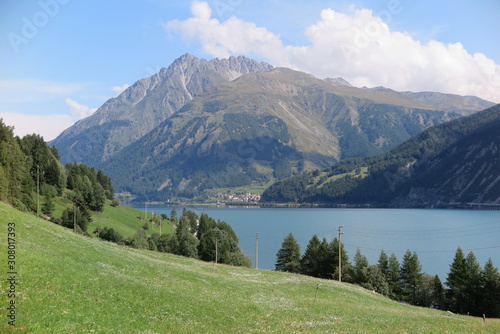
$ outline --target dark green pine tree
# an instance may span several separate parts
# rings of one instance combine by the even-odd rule
[[[214,219],[210,217],[205,213],[202,213],[198,225],[197,236],[199,240],[198,250],[198,254],[201,260],[206,261],[215,261],[215,237],[213,229],[216,227],[216,223]],[[176,213],[171,215],[171,219],[175,219]],[[171,210],[174,211],[175,207]]]
[[[357,284],[362,285],[366,283],[368,283],[368,271],[369,263],[366,257],[361,252],[359,248],[358,248],[354,257],[354,265],[353,263],[354,271],[354,283]]]
[[[198,258],[198,246],[199,242],[197,238],[196,238],[191,231],[191,225],[189,219],[186,214],[180,217],[178,226],[175,232],[176,245],[175,254],[194,258]]]
[[[300,246],[291,231],[283,241],[280,249],[277,253],[277,258],[275,267],[277,271],[282,271],[296,273],[300,273],[301,265],[301,255]]]
[[[331,279],[333,275],[333,254],[331,250],[330,245],[324,237],[320,244],[318,251],[318,277],[323,278]]]
[[[418,302],[418,292],[419,286],[422,280],[421,265],[418,258],[417,254],[415,252],[411,253],[408,249],[403,258],[401,266],[400,274],[401,294],[402,300],[411,304],[416,305]]]
[[[433,308],[440,309],[444,309],[445,301],[445,290],[441,281],[438,275],[435,275],[434,280],[432,298],[432,302],[431,307]]]
[[[450,271],[447,278],[446,283],[448,287],[446,293],[446,297],[449,309],[453,312],[464,314],[467,308],[466,287],[467,278],[465,257],[461,248],[458,247],[453,261],[450,267]]]
[[[310,240],[307,246],[304,254],[301,260],[301,273],[308,276],[319,277],[319,263],[320,249],[321,241],[315,233]]]
[[[401,300],[401,292],[399,278],[400,280],[400,265],[398,260],[395,254],[392,252],[388,260],[388,270],[386,275],[386,279],[389,286],[389,297],[396,300]]]
[[[482,314],[480,311],[481,298],[482,276],[481,274],[482,270],[480,265],[478,262],[476,257],[473,252],[469,252],[465,260],[466,277],[467,277],[465,288],[465,292],[466,298],[467,308],[466,312],[471,315],[477,316],[481,316]]]
[[[500,318],[500,274],[498,268],[494,267],[492,260],[489,258],[484,267],[482,271],[482,278],[483,284],[482,288],[481,309],[481,313],[485,314],[486,317],[491,317]]]
[[[389,258],[387,254],[386,254],[384,250],[382,250],[379,257],[378,264],[379,269],[384,276],[385,277],[387,277],[389,273]]]
[[[55,208],[55,205],[52,199],[54,198],[51,196],[46,196],[46,198],[44,203],[42,206],[42,213],[48,216],[51,216]]]

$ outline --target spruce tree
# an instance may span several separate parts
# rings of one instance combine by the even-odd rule
[[[388,262],[388,270],[386,275],[386,279],[388,283],[389,287],[389,297],[396,300],[401,300],[401,292],[399,278],[400,280],[400,265],[398,260],[395,254],[391,252]]]
[[[353,263],[354,271],[354,283],[356,284],[363,285],[363,284],[368,282],[368,270],[369,264],[367,258],[361,252],[359,248],[358,248],[354,257],[354,265]]]
[[[481,302],[481,292],[482,282],[481,267],[477,260],[477,259],[473,252],[469,252],[465,260],[465,267],[467,280],[465,286],[465,294],[467,306],[466,313],[472,315],[478,316],[482,315],[479,309]]]
[[[417,304],[418,298],[418,289],[422,279],[421,266],[417,255],[414,251],[412,254],[408,249],[403,258],[401,266],[400,274],[401,292],[402,300],[411,304]]]
[[[440,309],[444,309],[445,297],[445,290],[441,281],[438,275],[435,275],[434,280],[433,289],[432,300],[433,302],[431,306],[433,308]]]
[[[277,271],[282,271],[295,273],[299,273],[301,268],[300,262],[301,258],[300,246],[295,238],[291,232],[287,236],[283,241],[280,249],[277,253],[277,258],[275,267]]]
[[[301,273],[311,276],[315,277],[319,277],[319,273],[318,269],[319,261],[320,261],[319,256],[321,241],[315,233],[310,240],[307,246],[304,254],[301,260]]]
[[[466,284],[467,280],[466,265],[465,258],[462,249],[458,247],[453,261],[450,267],[450,271],[447,278],[446,284],[448,288],[446,292],[447,303],[449,304],[449,308],[452,312],[461,313],[465,313],[467,308],[466,291]]]
[[[489,258],[484,267],[482,271],[482,277],[483,285],[481,291],[482,298],[481,299],[481,312],[488,317],[500,318],[500,274],[498,268],[494,267],[492,260]]]
[[[378,264],[379,269],[384,276],[385,277],[387,277],[389,273],[389,258],[387,254],[386,254],[384,250],[382,250],[379,257]]]

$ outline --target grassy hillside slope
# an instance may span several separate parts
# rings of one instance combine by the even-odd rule
[[[104,227],[111,228],[120,233],[124,238],[131,237],[142,227],[146,221],[146,212],[123,205],[115,207],[110,205],[111,201],[107,200],[103,212],[92,212],[92,221],[88,226],[88,233],[92,234],[97,227],[104,228]],[[147,211],[147,219],[149,228],[145,233],[149,236],[155,233],[162,234],[171,234],[174,230],[171,220],[162,220],[162,225],[161,232],[159,226],[150,224],[153,210]],[[54,198],[55,206],[53,217],[60,217],[64,209],[73,207],[67,195],[72,192],[68,190],[66,195],[62,197],[58,197]],[[46,200],[42,195],[42,202]]]
[[[400,304],[356,286],[291,274],[211,264],[172,255],[126,248],[92,238],[75,235],[71,231],[43,220],[36,221],[32,215],[21,213],[0,202],[0,242],[3,261],[0,266],[2,275],[0,300],[3,315],[0,324],[0,332],[45,333],[260,333],[496,333],[500,332],[500,320],[487,320],[484,325],[481,319]],[[15,223],[16,243],[16,322],[14,331],[7,323],[6,308],[11,299],[7,294],[7,229],[7,223]]]

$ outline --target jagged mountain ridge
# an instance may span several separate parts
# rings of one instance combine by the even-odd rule
[[[213,59],[209,61],[186,54],[176,60],[168,67],[149,77],[138,81],[128,88],[117,97],[109,99],[91,116],[79,121],[59,135],[52,143],[59,149],[63,162],[79,161],[92,165],[99,164],[140,138],[181,108],[195,96],[203,93],[208,87],[233,80],[242,75],[253,72],[268,71],[274,69],[271,65],[246,58],[242,56],[225,59]]]
[[[208,189],[251,185],[255,181],[263,183],[301,173],[308,170],[325,167],[338,160],[354,156],[365,156],[385,151],[430,126],[459,116],[455,114],[431,109],[425,104],[393,91],[378,92],[329,83],[308,74],[284,68],[277,68],[269,72],[253,73],[241,76],[235,80],[210,87],[145,136],[98,166],[111,175],[118,190],[133,193],[143,200],[180,196],[185,197],[201,196]]]
[[[266,182],[317,168],[322,168],[341,159],[374,155],[386,151],[428,127],[461,116],[456,112],[447,109],[447,101],[439,106],[428,103],[425,96],[417,98],[388,89],[367,89],[353,87],[342,78],[320,80],[311,75],[283,68],[274,68],[268,64],[241,57],[209,61],[186,54],[158,73],[135,83],[116,98],[108,100],[95,114],[75,124],[52,142],[58,149],[64,162],[75,161],[105,169],[113,178],[118,190],[126,190],[150,198],[159,195],[159,191],[168,191],[174,196],[180,193],[199,194],[203,189],[255,182]],[[232,181],[228,181],[227,169],[228,161],[233,161]],[[214,170],[226,181],[212,183]],[[252,156],[252,162],[248,163],[246,156]],[[454,96],[453,101],[466,98]],[[464,113],[474,112],[473,107]],[[131,157],[137,158],[138,162],[131,161]]]

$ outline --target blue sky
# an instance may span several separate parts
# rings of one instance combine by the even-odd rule
[[[320,78],[342,76],[355,85],[371,87],[381,85],[399,90],[429,90],[466,95],[475,95],[500,103],[500,48],[497,41],[500,30],[500,4],[497,0],[469,1],[418,1],[414,0],[362,1],[295,1],[209,0],[205,2],[154,0],[133,1],[57,0],[24,1],[1,0],[0,5],[0,115],[8,125],[14,125],[16,134],[39,133],[48,141],[78,120],[89,115],[105,102],[136,81],[153,74],[186,52],[207,59],[241,54],[279,66],[285,66],[311,73]]]

